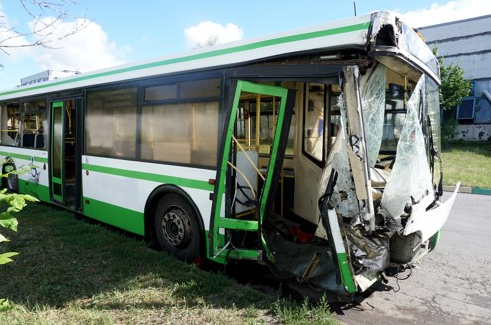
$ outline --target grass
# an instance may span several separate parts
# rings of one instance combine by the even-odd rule
[[[491,141],[478,142],[458,141],[443,143],[442,153],[444,180],[445,185],[455,185],[460,181],[462,186],[477,187],[482,188],[491,189]]]
[[[240,284],[221,274],[206,272],[192,265],[182,263],[160,252],[149,249],[145,242],[95,224],[91,224],[74,219],[70,213],[47,205],[32,204],[18,214],[20,224],[18,232],[5,234],[13,241],[0,244],[0,252],[15,251],[20,253],[11,264],[0,265],[0,298],[8,298],[13,306],[11,310],[0,314],[0,324],[102,324],[323,324],[338,324],[330,314],[326,299],[314,305],[307,300],[297,303],[275,296],[267,295]],[[491,142],[453,142],[444,144],[442,154],[445,182],[448,186],[461,181],[464,186],[491,188]]]
[[[19,232],[6,234],[12,241],[0,244],[0,252],[15,251],[20,253],[11,264],[0,265],[0,298],[8,298],[13,306],[11,310],[0,313],[0,324],[211,324],[338,324],[330,314],[327,302],[322,300],[315,305],[305,301],[299,304],[279,297],[265,294],[238,283],[222,274],[206,272],[193,265],[182,263],[163,253],[150,249],[145,242],[99,225],[76,220],[69,212],[41,204],[31,204],[18,214]]]

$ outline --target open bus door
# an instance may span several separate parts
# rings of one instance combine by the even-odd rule
[[[226,263],[227,258],[259,260],[263,259],[263,252],[271,260],[263,232],[262,226],[269,214],[274,197],[283,162],[293,109],[294,93],[285,88],[238,80],[229,118],[225,121],[226,127],[221,149],[222,154],[215,184],[215,196],[210,224],[210,231],[208,235],[208,257],[218,262]],[[260,118],[260,110],[265,100],[274,103],[275,123],[266,166],[260,166],[259,162],[260,140],[261,136],[259,128]],[[245,121],[244,115],[250,115],[250,110],[240,105],[248,101],[255,105],[256,117],[256,124],[255,131],[240,122]],[[251,143],[251,132],[255,132],[255,144]],[[248,239],[253,238],[252,242]]]
[[[80,105],[80,99],[66,99],[51,102],[50,108],[51,118],[49,163],[50,169],[50,195],[53,202],[76,211],[80,206],[79,198],[80,194],[76,179],[80,173],[76,171],[79,166],[77,157],[79,152],[76,129],[77,113],[76,107]]]

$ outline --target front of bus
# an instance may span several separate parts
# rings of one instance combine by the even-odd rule
[[[442,191],[442,175],[440,154],[439,79],[438,61],[418,34],[390,12],[377,12],[372,15],[372,22],[368,40],[368,64],[345,65],[342,74],[342,92],[338,102],[340,113],[338,121],[339,127],[323,173],[319,193],[319,206],[322,224],[325,229],[338,270],[339,296],[364,291],[375,283],[383,272],[392,266],[401,269],[411,267],[424,255],[435,248],[441,228],[447,219],[458,189],[445,203],[441,203]]]

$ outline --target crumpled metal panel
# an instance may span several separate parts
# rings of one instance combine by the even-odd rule
[[[389,248],[389,238],[382,235],[365,236],[362,232],[360,227],[358,227],[346,232],[346,234],[351,244],[357,247],[352,247],[354,254],[353,259],[357,260],[357,264],[361,264],[367,271],[375,274],[386,269],[389,265],[390,261]]]

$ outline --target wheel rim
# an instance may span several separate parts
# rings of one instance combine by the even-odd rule
[[[175,247],[181,247],[186,246],[190,242],[192,234],[191,228],[191,224],[190,219],[188,215],[182,208],[178,207],[172,207],[165,213],[162,219],[162,232],[165,239],[169,244]]]

